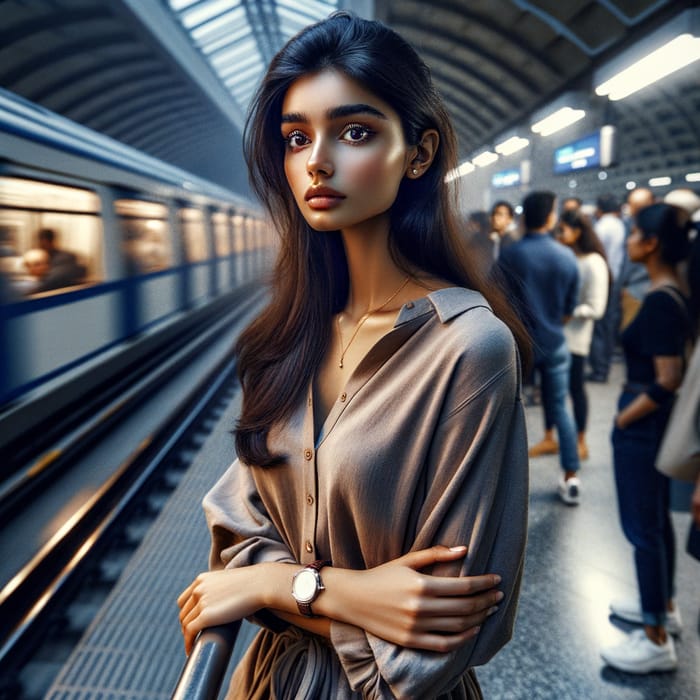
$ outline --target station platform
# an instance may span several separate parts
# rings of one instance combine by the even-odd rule
[[[622,380],[622,366],[616,364],[609,384],[588,384],[591,420],[588,432],[590,457],[582,466],[582,505],[567,507],[557,498],[558,458],[544,457],[531,460],[529,540],[520,607],[514,638],[489,664],[476,669],[486,700],[693,700],[700,698],[700,564],[683,551],[691,516],[686,512],[674,512],[678,552],[677,600],[686,626],[676,646],[680,663],[677,672],[633,677],[605,666],[599,656],[599,648],[623,638],[624,626],[608,618],[608,602],[613,598],[636,595],[632,553],[621,531],[617,515],[609,438],[616,399]],[[48,692],[45,700],[169,700],[185,659],[175,599],[199,571],[206,569],[209,540],[200,500],[233,458],[232,428],[239,408],[240,395],[235,396],[137,551],[120,580]],[[526,408],[530,442],[539,441],[542,431],[541,407]],[[231,668],[256,629],[246,623],[241,631]]]

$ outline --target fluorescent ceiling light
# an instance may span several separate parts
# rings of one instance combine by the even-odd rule
[[[516,152],[526,147],[529,143],[529,139],[516,136],[514,136],[496,145],[495,148],[496,152],[502,155],[506,156]]]
[[[498,156],[497,154],[487,150],[479,154],[479,155],[472,159],[473,164],[480,167],[484,167],[498,160]]]
[[[658,177],[652,178],[648,181],[649,186],[653,187],[657,187],[669,185],[672,181],[671,177],[667,176],[662,176]]]
[[[598,96],[606,96],[613,101],[622,99],[658,80],[700,59],[700,38],[688,33],[678,36],[674,39],[617,74],[597,87],[595,91]]]
[[[688,182],[700,182],[700,172],[692,172],[694,173],[689,173],[685,175],[685,180]]]
[[[531,126],[532,131],[543,136],[547,136],[560,130],[584,118],[585,116],[585,111],[581,109],[574,109],[570,107],[563,107],[541,120]]]
[[[472,172],[475,170],[475,166],[469,161],[465,161],[456,168],[448,173],[445,179],[448,182]]]

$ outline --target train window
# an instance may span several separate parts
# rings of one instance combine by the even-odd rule
[[[228,222],[228,216],[222,212],[214,212],[211,217],[216,253],[218,257],[225,257],[231,254],[231,241]]]
[[[144,274],[158,271],[172,267],[173,257],[168,225],[168,210],[164,204],[136,199],[119,199],[113,204],[122,229],[122,245],[129,274]]]
[[[231,216],[231,221],[233,233],[233,251],[236,253],[242,253],[245,249],[245,240],[244,229],[245,217],[239,214]]]
[[[15,299],[83,284],[97,282],[103,280],[103,227],[100,215],[100,199],[95,193],[87,189],[16,177],[2,176],[0,180],[0,272],[2,276],[3,298]]]
[[[186,260],[189,262],[200,262],[208,259],[208,245],[203,213],[201,210],[194,208],[183,208],[178,211],[181,224]]]

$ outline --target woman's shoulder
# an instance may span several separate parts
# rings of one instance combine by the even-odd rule
[[[604,257],[600,253],[593,251],[585,254],[578,258],[581,267],[591,271],[594,274],[607,274],[607,263]]]
[[[496,316],[485,297],[478,291],[460,287],[450,287],[431,293],[429,297],[436,309],[441,322],[439,331],[441,338],[441,346],[445,351],[460,357],[467,356],[502,363],[505,359],[513,356],[515,351],[514,337],[506,324]]]

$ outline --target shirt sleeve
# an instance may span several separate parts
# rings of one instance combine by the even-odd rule
[[[296,562],[295,558],[275,527],[260,498],[250,469],[237,459],[204,498],[203,505],[211,537],[209,564],[211,570],[241,567],[263,562]],[[278,632],[287,627],[286,623],[264,608],[248,619]]]
[[[607,265],[603,257],[595,252],[588,257],[588,269],[589,273],[587,282],[582,288],[578,306],[574,310],[573,316],[577,318],[592,319],[597,320],[602,318],[605,313],[608,299],[609,287],[609,278]]]
[[[463,543],[469,548],[465,560],[443,567],[442,575],[497,573],[503,578],[499,587],[505,594],[498,611],[486,621],[477,637],[452,653],[437,653],[399,647],[353,626],[334,621],[331,625],[331,638],[352,688],[367,699],[434,697],[452,689],[469,667],[486,663],[512,636],[523,566],[527,527],[528,471],[524,415],[519,393],[519,365],[512,337],[507,330],[501,329],[487,338],[479,347],[465,353],[454,369],[454,378],[444,404],[440,422],[434,434],[427,462],[427,489],[412,548],[419,549],[441,543]]]
[[[571,278],[567,287],[564,303],[564,316],[572,316],[577,303],[579,292],[579,286],[581,282],[580,276],[578,271],[578,267],[574,261],[574,266],[572,268]]]
[[[680,298],[676,299],[671,293],[660,290],[648,296],[645,302],[644,326],[641,341],[643,345],[642,350],[644,354],[654,357],[667,356],[684,356],[687,333],[687,315],[681,304]]]
[[[263,562],[296,562],[295,558],[275,527],[260,498],[251,471],[237,459],[204,498],[203,505],[211,537],[209,563],[210,569],[235,568]]]

